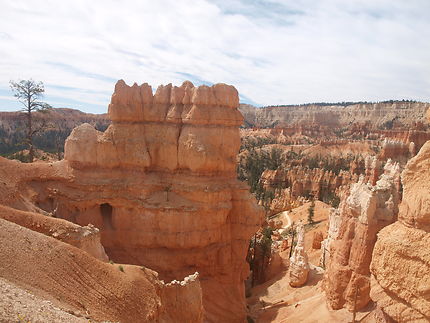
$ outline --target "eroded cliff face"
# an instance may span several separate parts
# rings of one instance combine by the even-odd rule
[[[249,192],[247,186],[236,179],[236,157],[240,144],[238,127],[243,121],[238,109],[238,96],[236,88],[223,84],[195,87],[188,81],[179,87],[170,85],[158,87],[154,96],[148,84],[128,86],[121,80],[116,85],[109,109],[109,117],[113,122],[104,133],[96,131],[92,126],[85,124],[75,128],[65,144],[65,161],[42,166],[34,175],[30,174],[17,185],[25,188],[24,196],[11,196],[9,205],[25,209],[32,205],[80,225],[93,224],[100,229],[101,241],[109,258],[119,263],[142,265],[157,271],[161,279],[168,281],[185,277],[197,271],[200,275],[206,321],[236,322],[245,320],[245,301],[244,282],[249,272],[246,257],[249,239],[261,224],[263,213]]]
[[[329,127],[346,126],[355,123],[363,124],[367,122],[371,123],[374,127],[379,127],[386,123],[395,121],[404,125],[409,126],[419,121],[425,121],[425,115],[430,106],[430,103],[410,102],[398,102],[389,103],[380,103],[358,104],[346,106],[328,106],[314,105],[275,107],[277,106],[271,106],[263,108],[257,108],[249,106],[241,106],[241,110],[244,115],[246,125],[256,127],[265,127],[277,125],[287,126],[298,125],[316,124]]]
[[[332,212],[330,228],[329,240],[324,243],[328,250],[329,258],[325,275],[325,289],[328,305],[333,309],[339,309],[345,307],[352,311],[354,307],[358,310],[367,305],[370,300],[370,263],[372,259],[372,252],[377,238],[377,234],[382,228],[396,220],[398,212],[399,194],[396,184],[399,173],[399,165],[388,161],[380,178],[375,185],[365,182],[363,175],[357,183],[352,185],[349,195],[345,194],[337,212]]]
[[[373,253],[371,271],[377,283],[377,288],[372,289],[372,297],[388,316],[399,322],[430,322],[430,316],[430,199],[429,195],[430,191],[430,142],[427,142],[421,149],[417,156],[410,160],[402,174],[403,192],[403,199],[400,209],[398,221],[380,231]]]

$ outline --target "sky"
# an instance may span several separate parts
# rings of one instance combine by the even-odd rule
[[[39,0],[0,0],[0,111],[12,111],[20,108],[9,87],[9,80],[34,79],[45,84],[45,101],[55,107],[66,107],[94,113],[105,113],[117,79],[124,79],[128,84],[148,82],[154,90],[161,84],[181,85],[184,80],[191,80],[195,85],[221,83],[232,84],[238,89],[241,101],[259,106],[316,102],[377,101],[392,99],[411,99],[430,102],[430,0],[424,0],[225,0],[90,0]]]

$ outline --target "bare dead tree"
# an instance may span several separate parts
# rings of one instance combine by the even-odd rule
[[[39,132],[46,128],[46,121],[43,120],[38,126],[34,126],[32,113],[37,111],[46,112],[52,107],[50,105],[39,100],[43,97],[43,94],[45,90],[42,82],[37,82],[31,79],[29,80],[21,80],[17,82],[10,81],[10,86],[12,91],[19,102],[25,107],[20,110],[26,114],[26,125],[27,129],[26,140],[29,150],[29,161],[33,163],[34,155],[33,137]]]

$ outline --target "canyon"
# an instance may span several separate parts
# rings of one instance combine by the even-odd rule
[[[303,322],[328,321],[350,321],[352,315],[361,322],[428,322],[428,312],[428,248],[424,246],[427,237],[426,202],[429,133],[426,118],[429,103],[396,102],[333,107],[290,107],[272,107],[255,110],[249,106],[241,106],[245,119],[239,163],[239,178],[247,180],[270,220],[266,223],[273,229],[271,258],[266,261],[269,276],[254,287],[248,302],[252,316],[257,322],[275,322],[295,319]],[[315,224],[312,218],[314,211],[310,201],[328,202],[329,212]],[[293,234],[295,221],[306,223],[304,233],[307,247],[303,248],[303,238]],[[286,229],[280,229],[278,224],[285,216],[290,217]],[[309,257],[309,268],[304,264]],[[294,255],[289,259],[288,250]],[[308,314],[314,310],[320,314]]]
[[[349,321],[352,314],[361,322],[425,322],[430,319],[428,294],[430,261],[428,250],[430,226],[428,216],[428,172],[430,156],[430,134],[426,118],[429,103],[402,101],[337,105],[312,105],[256,108],[240,104],[237,90],[230,85],[196,86],[186,80],[181,86],[161,85],[154,92],[148,83],[128,85],[120,79],[116,84],[106,115],[87,115],[71,110],[54,110],[51,118],[63,120],[64,158],[58,161],[41,160],[30,164],[0,157],[0,258],[0,287],[34,303],[49,305],[49,314],[61,321],[79,321],[218,322]],[[3,143],[17,131],[20,117],[15,113],[0,114]],[[2,311],[11,302],[0,296],[0,315],[37,317],[16,302],[14,311]]]

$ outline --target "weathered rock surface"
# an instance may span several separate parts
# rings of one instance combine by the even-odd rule
[[[102,261],[106,262],[109,260],[100,241],[100,231],[92,225],[82,227],[68,221],[54,218],[38,213],[22,211],[0,205],[0,218],[7,220],[29,229],[46,235],[74,246],[85,251],[94,257]]]
[[[312,248],[315,249],[321,249],[321,244],[324,239],[323,233],[320,231],[318,231],[313,233],[312,244]]]
[[[129,265],[120,266],[102,262],[83,251],[63,242],[5,220],[0,219],[0,256],[2,260],[0,264],[0,277],[27,289],[71,313],[89,317],[94,320],[101,321],[140,322],[201,322],[203,314],[200,285],[197,277],[193,277],[172,288],[157,279],[157,274],[151,270]],[[187,310],[184,310],[182,302],[187,302]],[[183,300],[178,303],[177,298]]]
[[[339,234],[339,230],[341,222],[340,210],[342,210],[346,202],[345,199],[341,200],[341,201],[338,209],[331,208],[329,214],[329,225],[328,229],[327,238],[321,242],[321,249],[320,266],[323,268],[327,268],[329,260],[333,258],[334,252],[332,246],[333,246],[332,242],[336,240]]]
[[[339,309],[343,307],[352,310],[356,301],[355,309],[360,309],[367,305],[370,300],[370,264],[377,234],[382,228],[396,220],[398,212],[399,194],[395,184],[399,175],[399,165],[388,161],[385,167],[384,172],[374,186],[370,183],[366,183],[363,176],[358,183],[352,185],[349,196],[345,194],[339,208],[340,223],[336,234],[336,239],[329,243],[329,249],[330,257],[325,275],[325,288],[328,305],[333,309]]]
[[[170,281],[198,272],[201,278],[206,321],[238,322],[245,319],[244,281],[249,273],[246,257],[249,239],[261,224],[263,213],[249,192],[247,186],[236,179],[236,155],[240,147],[239,128],[243,118],[237,109],[238,95],[234,87],[221,84],[197,87],[188,82],[179,87],[168,85],[159,87],[154,96],[148,84],[128,86],[122,81],[118,81],[108,110],[112,123],[104,133],[96,131],[92,126],[83,124],[75,129],[65,143],[65,161],[42,165],[22,165],[21,177],[9,183],[6,196],[0,196],[0,200],[3,204],[23,210],[54,213],[59,217],[84,226],[90,223],[100,229],[101,241],[109,258],[118,263],[142,265],[157,271],[163,280]],[[0,170],[0,175],[7,177],[9,172]],[[5,162],[11,169],[14,163]]]
[[[245,122],[248,126],[259,127],[267,127],[276,125],[280,123],[287,125],[296,125],[317,123],[322,126],[347,126],[354,123],[359,123],[363,124],[368,122],[377,127],[381,127],[384,123],[396,121],[409,126],[418,121],[425,121],[426,111],[430,108],[430,103],[423,103],[403,102],[399,101],[391,103],[379,103],[357,104],[346,106],[329,106],[313,105],[277,107],[273,106],[262,108],[257,108],[247,105],[241,105],[241,111],[245,118]]]
[[[115,167],[128,168],[138,167],[143,170],[163,170],[167,171],[186,170],[197,173],[213,173],[220,172],[231,175],[235,169],[235,160],[240,144],[238,128],[243,119],[237,108],[239,95],[234,87],[223,84],[217,84],[212,87],[202,86],[196,88],[189,82],[185,82],[181,87],[159,86],[154,96],[148,84],[128,86],[122,80],[116,84],[109,109],[109,117],[113,123],[104,133],[96,131],[92,126],[85,124],[74,129],[65,146],[65,157],[75,168],[92,167],[115,168]]]
[[[378,239],[374,248],[371,266],[371,271],[375,278],[378,288],[372,291],[372,297],[389,317],[399,322],[430,322],[430,316],[430,199],[429,195],[430,191],[430,142],[427,142],[421,149],[417,156],[410,160],[402,174],[403,192],[403,200],[400,207],[399,220],[383,229],[378,235]]]
[[[292,255],[290,259],[290,286],[295,287],[299,287],[304,285],[307,281],[310,269],[307,255],[305,250],[304,227],[300,221],[297,226],[297,243],[295,247]]]
[[[380,131],[379,133],[386,138],[409,145],[414,142],[414,150],[411,155],[414,156],[427,141],[430,140],[430,132],[422,130],[423,126],[422,122],[419,123],[414,126],[418,129],[396,130],[392,130]]]

